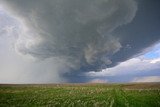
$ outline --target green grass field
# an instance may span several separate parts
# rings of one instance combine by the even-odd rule
[[[142,84],[59,84],[37,85],[0,85],[0,107],[160,107],[160,83],[144,83]]]

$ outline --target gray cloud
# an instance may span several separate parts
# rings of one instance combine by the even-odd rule
[[[112,55],[118,51],[122,47],[117,37],[111,36],[111,32],[116,28],[131,21],[135,15],[137,8],[136,3],[132,0],[123,0],[119,1],[113,0],[98,0],[100,1],[95,0],[91,2],[90,0],[84,1],[76,0],[62,0],[56,1],[58,0],[50,1],[51,0],[43,1],[44,0],[34,1],[15,0],[13,1],[4,1],[10,9],[11,13],[13,14],[21,20],[25,27],[19,36],[16,45],[16,49],[20,52],[24,54],[29,54],[35,57],[42,58],[57,57],[61,57],[66,59],[70,61],[74,64],[76,63],[82,65],[83,63],[89,64],[93,64],[98,61],[101,61],[109,65],[112,62],[106,56]],[[102,58],[106,57],[105,60]]]
[[[125,60],[138,53],[145,48],[156,41],[157,37],[153,40],[145,43],[148,45],[141,45],[136,36],[132,36],[130,40],[130,34],[117,33],[123,25],[125,26],[133,20],[136,14],[137,8],[137,3],[133,0],[44,0],[0,0],[0,1],[9,13],[22,23],[22,27],[17,40],[16,39],[15,47],[17,52],[24,55],[30,55],[38,59],[57,58],[64,61],[67,66],[72,70],[77,71],[74,75],[78,74],[83,71],[86,72],[94,69],[95,71],[101,68],[104,68],[115,65],[117,63]],[[129,51],[135,54],[126,54],[126,56],[122,56],[125,51],[125,46],[128,46],[131,45],[131,49]],[[136,42],[142,48],[135,48],[133,42]],[[53,65],[58,62],[53,61]]]

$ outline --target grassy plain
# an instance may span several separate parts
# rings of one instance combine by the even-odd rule
[[[160,107],[160,83],[143,83],[135,84],[137,83],[133,84],[47,84],[35,85],[37,84],[31,85],[32,84],[24,85],[17,85],[1,84],[0,87],[0,107]]]

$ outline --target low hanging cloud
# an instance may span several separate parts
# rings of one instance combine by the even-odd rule
[[[28,56],[28,55],[41,60],[46,60],[51,58],[55,58],[57,60],[52,61],[53,65],[57,65],[58,62],[57,59],[64,63],[60,63],[58,64],[63,67],[63,64],[67,68],[62,72],[69,71],[76,71],[78,75],[82,72],[87,72],[92,70],[96,71],[100,69],[113,66],[120,62],[125,60],[139,53],[145,48],[149,46],[157,41],[157,37],[152,40],[147,42],[143,44],[140,44],[141,41],[137,41],[137,36],[132,36],[132,41],[130,41],[130,35],[124,35],[115,33],[117,29],[128,24],[132,22],[136,15],[138,7],[136,0],[0,0],[0,2],[3,6],[6,11],[12,16],[16,18],[21,24],[21,28],[18,33],[18,37],[15,43],[16,52],[20,53],[21,55]],[[127,48],[133,54],[126,54],[126,56],[121,57],[126,50]],[[134,42],[138,42],[140,48],[136,48],[132,46]],[[142,37],[145,35],[138,35]]]

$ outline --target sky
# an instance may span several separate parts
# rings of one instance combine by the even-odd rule
[[[145,82],[160,82],[160,12],[159,14],[160,6],[160,0],[82,0],[0,0],[0,83],[90,83],[100,83]]]

